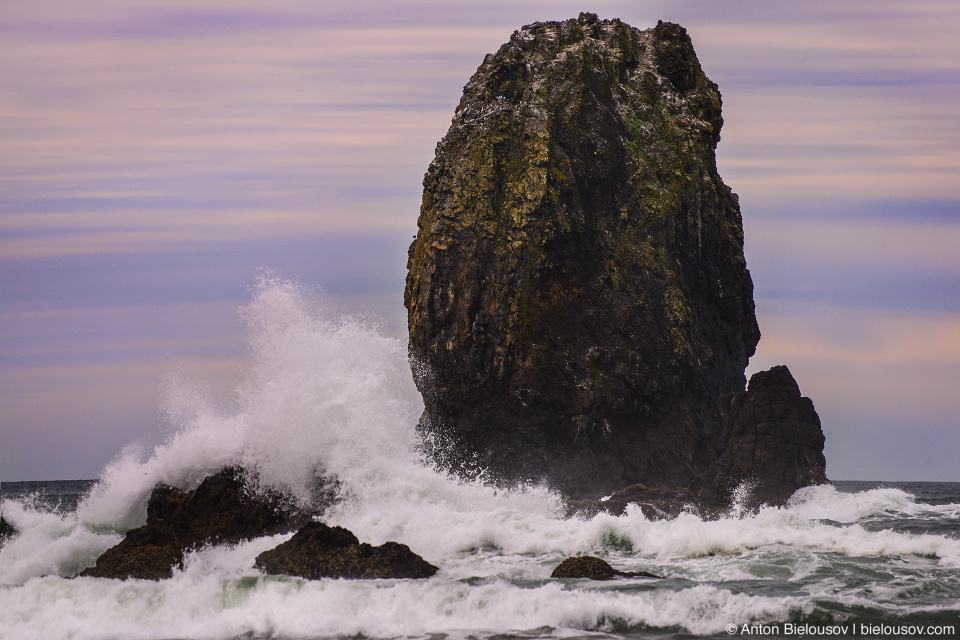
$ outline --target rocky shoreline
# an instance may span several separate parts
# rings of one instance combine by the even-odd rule
[[[243,470],[232,466],[204,479],[194,491],[185,491],[164,485],[155,486],[148,503],[146,524],[127,532],[122,541],[99,556],[95,565],[82,571],[77,577],[160,580],[171,578],[175,570],[182,569],[185,553],[207,546],[230,545],[250,539],[294,531],[292,538],[258,555],[253,566],[268,575],[284,575],[313,580],[326,578],[365,579],[422,579],[431,577],[439,570],[405,545],[391,541],[378,546],[360,542],[352,532],[339,526],[330,527],[316,519],[320,512],[310,513],[285,506],[290,502],[277,494],[265,499],[251,491]],[[671,519],[683,513],[693,513],[707,520],[730,515],[733,504],[722,498],[701,496],[686,488],[666,490],[636,484],[601,500],[565,500],[566,517],[589,519],[601,512],[621,516],[631,504],[639,507],[649,520]],[[614,570],[602,559],[587,556],[567,558],[550,577],[604,580],[615,578],[660,578],[645,572],[628,573]],[[16,530],[4,521],[5,538],[16,535]]]

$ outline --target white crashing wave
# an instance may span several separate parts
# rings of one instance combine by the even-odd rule
[[[128,449],[106,468],[94,490],[72,514],[49,513],[27,504],[4,502],[3,514],[23,533],[0,549],[0,638],[155,638],[310,637],[359,634],[378,637],[413,636],[439,631],[458,637],[485,631],[549,628],[554,636],[570,629],[613,632],[646,626],[680,628],[696,634],[724,633],[725,624],[764,623],[809,613],[821,602],[880,607],[897,615],[915,609],[908,596],[934,580],[960,583],[960,541],[949,537],[866,530],[861,524],[875,517],[955,517],[959,505],[928,506],[899,489],[877,489],[849,495],[828,486],[804,489],[786,506],[709,521],[687,514],[668,521],[648,521],[637,508],[619,517],[601,514],[589,519],[563,519],[558,498],[539,486],[500,491],[477,483],[461,483],[418,463],[413,428],[421,408],[412,383],[403,343],[382,336],[372,323],[357,318],[326,318],[315,298],[291,282],[264,278],[243,315],[250,330],[250,371],[228,409],[183,386],[167,400],[173,425],[169,439],[146,456]],[[307,581],[263,576],[252,568],[255,556],[285,539],[279,536],[190,553],[184,569],[165,582],[69,579],[120,539],[120,533],[143,522],[147,496],[158,481],[187,488],[228,463],[255,469],[263,486],[281,488],[307,502],[319,472],[338,477],[344,500],[326,516],[374,545],[390,539],[405,543],[442,569],[429,581]],[[580,554],[600,555],[622,570],[647,570],[670,578],[666,583],[560,583],[547,577],[562,557]],[[852,587],[842,580],[866,556],[882,577]],[[731,581],[758,585],[755,594],[724,586]]]

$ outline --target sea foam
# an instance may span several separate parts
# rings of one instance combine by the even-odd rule
[[[784,507],[736,513],[709,522],[689,513],[670,520],[651,521],[636,507],[617,517],[563,518],[560,498],[536,485],[508,490],[457,480],[422,463],[416,449],[415,425],[422,406],[413,385],[403,342],[383,336],[368,319],[327,317],[316,297],[296,283],[264,277],[242,315],[250,336],[249,369],[230,400],[207,398],[191,387],[174,388],[168,400],[170,431],[164,443],[147,453],[126,449],[104,471],[97,485],[74,513],[51,513],[31,504],[5,501],[2,512],[22,532],[0,551],[0,638],[158,638],[311,637],[362,634],[371,637],[415,636],[442,631],[453,637],[542,627],[561,637],[573,630],[609,632],[652,627],[684,629],[693,634],[723,633],[726,623],[760,623],[807,615],[823,601],[842,607],[880,607],[897,615],[917,609],[901,594],[926,593],[933,581],[952,589],[960,562],[960,541],[946,536],[869,530],[863,524],[877,517],[956,513],[957,505],[922,505],[900,489],[877,489],[848,495],[828,486],[803,489]],[[146,497],[158,481],[190,489],[206,475],[232,463],[254,470],[262,487],[285,490],[303,503],[313,500],[318,475],[337,478],[342,500],[323,515],[326,522],[348,527],[364,542],[402,541],[441,570],[426,581],[311,581],[262,575],[252,566],[256,555],[286,539],[285,535],[192,551],[171,579],[159,582],[69,579],[120,539],[121,533],[144,522]],[[665,577],[664,582],[624,581],[611,585],[550,580],[550,572],[565,556],[596,554],[623,571],[646,570]],[[743,585],[759,585],[749,594]]]

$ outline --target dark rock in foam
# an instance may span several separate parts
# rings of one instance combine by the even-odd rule
[[[614,569],[605,561],[600,558],[591,556],[578,556],[565,559],[552,571],[551,578],[586,578],[596,580],[608,580],[616,578],[642,577],[647,578],[662,578],[649,572],[624,572]]]
[[[715,155],[722,123],[720,92],[703,72],[684,28],[666,22],[642,32],[619,21],[583,14],[576,20],[532,24],[516,32],[496,54],[488,55],[466,86],[450,127],[426,173],[418,236],[410,248],[405,298],[415,376],[426,405],[420,423],[427,451],[442,466],[468,475],[482,468],[496,481],[544,480],[572,497],[597,497],[639,482],[655,488],[683,488],[725,459],[725,473],[749,477],[755,470],[723,455],[738,422],[727,399],[745,388],[744,369],[759,340],[750,276],[743,256],[743,234],[738,200],[717,174]]]
[[[302,513],[279,495],[259,495],[251,491],[242,469],[228,468],[203,480],[194,491],[186,492],[164,485],[155,488],[148,502],[146,525],[127,532],[124,540],[101,555],[94,566],[82,571],[81,576],[116,578],[136,578],[158,580],[171,577],[174,568],[182,566],[185,551],[209,544],[235,543],[262,536],[291,531],[308,521],[309,515]]]
[[[618,516],[623,515],[631,504],[638,506],[645,517],[651,520],[672,519],[683,513],[692,513],[704,519],[714,519],[730,513],[731,503],[729,492],[718,491],[711,485],[709,491],[695,491],[686,487],[664,488],[648,488],[637,483],[600,500],[588,499],[566,499],[565,504],[567,515],[590,518],[602,512]]]
[[[186,492],[162,484],[155,488],[148,502],[146,525],[128,532],[121,542],[101,555],[96,564],[79,575],[88,577],[131,578],[159,580],[171,577],[175,568],[182,567],[186,551],[206,545],[233,544],[250,539],[299,529],[292,539],[257,557],[257,566],[268,573],[291,575],[314,579],[322,577],[365,578],[419,578],[431,576],[437,569],[412,552],[406,545],[388,542],[378,547],[360,543],[350,531],[313,522],[310,514],[293,507],[283,494],[253,492],[243,471],[238,468],[228,468],[205,479],[194,491]]]
[[[424,560],[405,545],[390,541],[376,547],[359,541],[350,531],[341,527],[331,527],[319,522],[312,522],[301,528],[292,538],[273,549],[262,553],[256,559],[256,567],[269,574],[288,575],[311,579],[331,578],[374,579],[427,578],[436,573],[438,568]]]

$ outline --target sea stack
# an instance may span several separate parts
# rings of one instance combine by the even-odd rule
[[[722,125],[720,92],[703,72],[684,28],[664,22],[646,31],[583,12],[578,19],[525,25],[496,54],[488,55],[466,86],[450,127],[426,173],[418,234],[410,249],[405,293],[412,364],[425,407],[420,423],[425,448],[440,466],[468,475],[482,472],[495,482],[542,481],[572,497],[598,497],[637,483],[653,487],[683,487],[711,469],[715,478],[734,424],[721,411],[721,398],[744,392],[746,367],[760,337],[754,309],[752,281],[744,259],[742,222],[737,197],[718,176],[715,155]],[[731,462],[724,469],[744,470]]]

